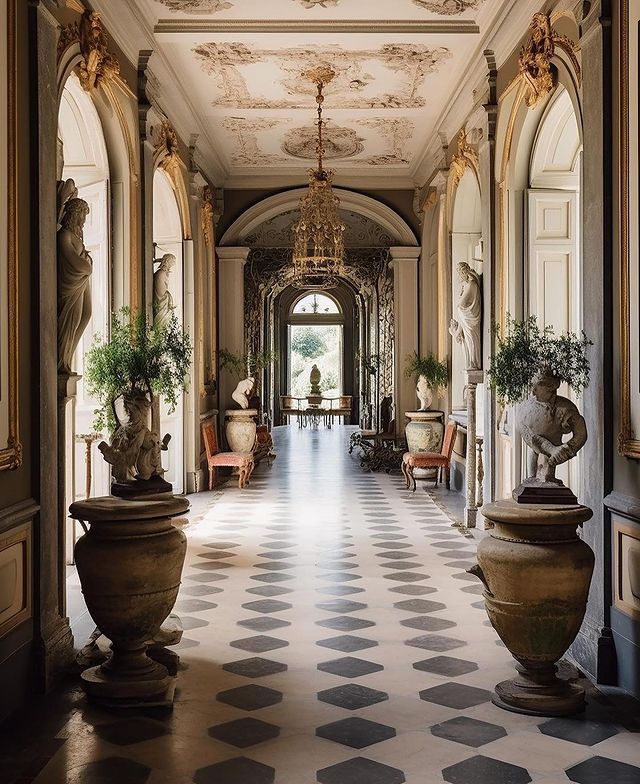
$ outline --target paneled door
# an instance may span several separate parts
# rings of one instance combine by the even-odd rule
[[[579,199],[576,191],[530,189],[528,193],[528,271],[528,313],[536,316],[540,327],[552,327],[556,335],[570,330],[579,334],[582,327],[582,313],[580,287]],[[558,468],[557,475],[578,495],[581,489],[580,457]],[[573,398],[564,384],[558,393]]]

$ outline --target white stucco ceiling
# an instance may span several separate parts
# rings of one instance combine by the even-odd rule
[[[152,71],[175,73],[171,85],[161,82],[167,115],[172,116],[172,106],[186,102],[197,116],[199,128],[215,149],[220,184],[262,186],[295,181],[304,182],[315,157],[315,87],[301,77],[304,70],[327,62],[337,73],[335,81],[327,88],[324,108],[328,156],[336,173],[336,183],[354,185],[386,177],[390,187],[416,184],[418,169],[443,113],[463,78],[476,82],[484,75],[468,68],[477,59],[488,34],[514,0],[252,0],[111,0],[95,4],[118,25],[117,5],[147,31],[147,43],[153,37]]]

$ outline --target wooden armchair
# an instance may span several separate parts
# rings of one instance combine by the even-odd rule
[[[416,482],[413,469],[427,469],[434,468],[438,469],[434,485],[438,486],[438,478],[444,469],[446,480],[446,488],[450,490],[450,463],[458,424],[449,421],[445,429],[442,448],[440,453],[430,452],[407,452],[403,455],[402,470],[405,477],[407,490],[413,482],[413,493],[416,489]]]
[[[349,395],[342,395],[337,398],[338,399],[333,401],[331,412],[332,417],[342,417],[345,424],[346,422],[346,418],[351,418],[352,412],[352,404],[353,398]]]
[[[248,483],[255,466],[253,452],[242,453],[238,452],[220,452],[218,443],[214,420],[210,418],[201,422],[201,430],[206,452],[209,474],[209,490],[213,489],[217,482],[217,468],[222,467],[238,468],[239,488],[244,488]]]
[[[288,424],[290,416],[294,416],[300,418],[303,413],[300,403],[300,399],[287,395],[280,395],[280,411],[282,423]]]

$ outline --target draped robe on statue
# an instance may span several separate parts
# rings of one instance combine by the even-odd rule
[[[82,238],[69,228],[64,227],[59,230],[57,238],[58,264],[57,284],[58,288],[58,368],[64,372],[71,372],[71,361],[81,336],[91,317],[91,291],[90,280],[92,269],[92,261],[90,255],[86,252]]]

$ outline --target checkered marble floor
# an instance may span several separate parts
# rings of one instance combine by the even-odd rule
[[[97,710],[77,695],[67,721],[56,735],[57,750],[36,778],[37,784],[315,784],[429,784],[446,781],[452,784],[633,784],[640,783],[640,743],[613,704],[591,688],[587,713],[574,719],[548,720],[503,712],[489,701],[493,684],[514,674],[512,660],[486,619],[479,582],[465,571],[475,562],[475,539],[465,538],[419,484],[417,494],[405,491],[401,477],[364,473],[346,448],[349,429],[311,431],[294,428],[276,428],[277,458],[270,467],[263,462],[246,491],[232,485],[193,497],[187,561],[176,611],[182,618],[186,634],[178,647],[182,662],[173,714],[114,715]]]

